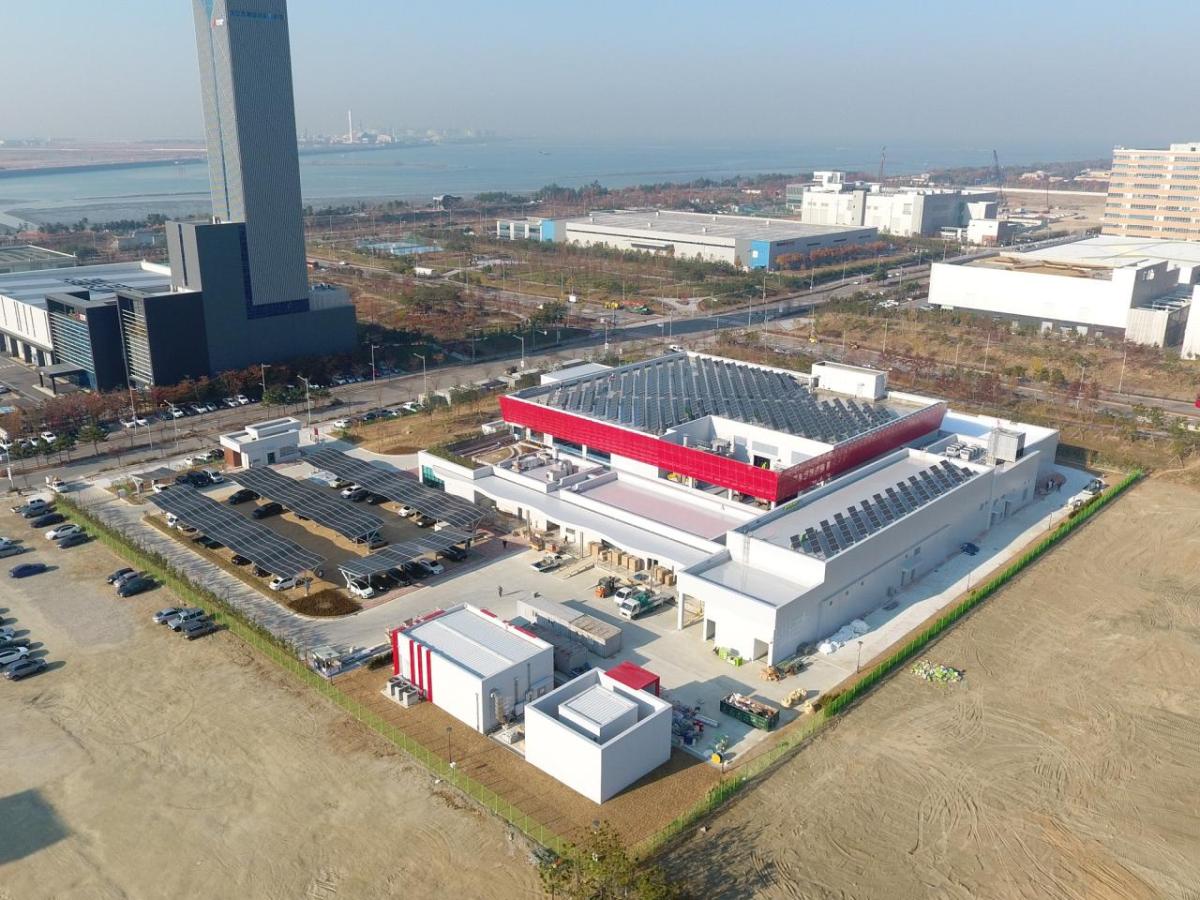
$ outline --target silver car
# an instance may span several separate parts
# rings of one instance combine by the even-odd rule
[[[173,618],[185,611],[185,608],[172,607],[168,607],[157,612],[153,616],[153,621],[158,624],[164,624]]]
[[[0,651],[0,669],[28,656],[30,651],[27,647],[14,647],[6,650]]]
[[[195,608],[187,608],[180,612],[165,623],[173,631],[179,632],[187,622],[200,618],[206,615],[203,609]]]

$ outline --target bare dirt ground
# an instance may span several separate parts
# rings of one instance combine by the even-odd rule
[[[0,516],[0,533],[25,539],[35,550],[4,562],[0,585],[0,619],[34,641],[35,651],[49,658],[52,668],[23,682],[0,681],[0,898],[258,898],[507,897],[540,897],[526,848],[501,823],[432,779],[388,744],[253,655],[250,650],[225,632],[192,643],[149,621],[152,611],[176,603],[165,589],[119,601],[102,579],[120,563],[98,544],[60,551],[6,511]],[[16,561],[46,561],[56,569],[18,582],[5,576]]]
[[[928,658],[966,670],[965,682],[948,686],[926,684],[905,670],[837,724],[669,855],[670,872],[701,896],[839,898],[1143,898],[1200,896],[1200,662],[1200,492],[1152,481],[1137,488],[993,599],[929,651]]]

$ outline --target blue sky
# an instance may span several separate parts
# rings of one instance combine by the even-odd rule
[[[1132,6],[1115,0],[1031,2],[786,2],[731,3],[714,0],[575,0],[508,2],[400,0],[291,0],[290,12],[299,130],[342,131],[347,107],[354,107],[357,122],[385,127],[479,127],[514,135],[593,140],[753,140],[1068,147],[1155,144],[1196,138],[1195,38],[1200,11],[1195,2],[1144,1]],[[9,89],[0,94],[0,134],[106,138],[199,137],[201,124],[190,0],[54,0],[0,12]]]

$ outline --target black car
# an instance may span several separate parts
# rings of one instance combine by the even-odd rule
[[[54,507],[50,505],[44,505],[42,506],[32,507],[24,509],[20,514],[25,519],[36,519],[54,513]]]
[[[366,502],[371,505],[378,505],[387,502],[387,498],[379,494],[367,493]]]
[[[189,640],[193,640],[218,631],[219,626],[211,619],[206,616],[186,621],[178,631]]]
[[[188,480],[191,485],[197,488],[207,487],[214,483],[211,476],[206,472],[202,470],[193,472],[188,475]]]
[[[450,546],[438,551],[438,556],[444,559],[458,562],[466,559],[468,555],[466,550],[462,548],[454,546]]]
[[[205,535],[202,535],[194,539],[196,543],[210,550],[220,549],[225,545]]]
[[[20,680],[40,672],[46,668],[47,664],[44,659],[38,658],[32,659],[26,658],[9,666],[4,673],[6,678],[10,680]]]
[[[245,557],[240,555],[235,554],[231,559],[232,563],[237,566],[243,566],[248,565],[251,561]]]
[[[424,578],[428,577],[428,572],[413,561],[409,561],[402,564],[401,571],[412,581],[418,581]]]
[[[280,503],[272,501],[256,508],[252,513],[252,517],[256,519],[261,519],[278,515],[282,513],[284,509]]]
[[[255,565],[253,569],[253,573],[256,577],[263,578],[270,577],[273,573],[257,565]]]
[[[401,568],[390,568],[386,574],[399,586],[408,586],[412,584],[412,580]]]
[[[11,578],[18,579],[40,574],[47,571],[48,567],[45,563],[26,563],[17,566],[11,569],[9,574]]]
[[[343,494],[344,497],[352,502],[361,502],[368,498],[369,494],[365,489],[360,487],[347,494]]]
[[[230,505],[238,505],[247,502],[259,499],[259,494],[249,489],[244,488],[238,490],[228,498],[227,503]]]
[[[147,577],[139,575],[121,582],[117,588],[117,594],[121,597],[127,597],[139,594],[152,588],[156,584],[153,580]]]
[[[76,532],[57,541],[59,549],[66,549],[86,543],[90,540],[90,536],[85,532]]]
[[[189,485],[191,481],[189,473],[182,473],[174,477],[174,483],[177,485]]]
[[[133,573],[135,570],[129,567],[124,567],[113,572],[106,580],[108,584],[114,584],[125,576]]]
[[[59,524],[66,521],[66,517],[59,513],[49,513],[32,520],[30,523],[31,527],[37,529]]]
[[[368,582],[372,588],[381,593],[386,592],[397,586],[397,580],[384,571],[383,573],[375,573],[368,578]]]
[[[416,525],[421,528],[427,528],[436,524],[436,520],[428,516],[421,514],[414,518],[413,520]]]

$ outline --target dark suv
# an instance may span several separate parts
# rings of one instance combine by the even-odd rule
[[[251,516],[256,519],[261,519],[281,514],[285,510],[280,503],[272,501],[265,504],[255,509]]]

